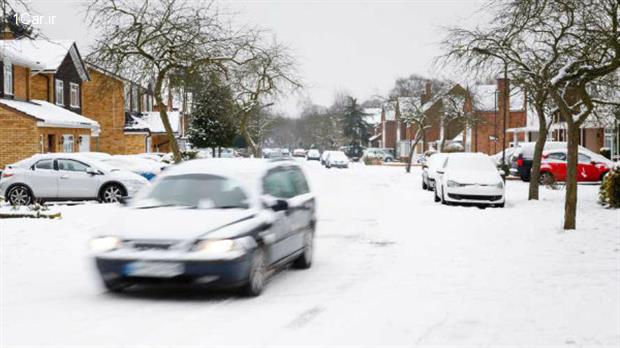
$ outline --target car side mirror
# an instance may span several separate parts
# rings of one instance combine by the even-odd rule
[[[97,175],[101,173],[98,170],[91,167],[87,167],[89,168],[86,168],[86,173],[92,175]]]
[[[444,174],[444,170],[442,169],[440,169],[436,171],[438,174]]]
[[[288,210],[289,206],[288,202],[285,200],[278,199],[271,205],[271,209],[276,212],[280,211],[284,211]]]
[[[422,165],[422,169],[428,169],[428,165],[424,164]]]

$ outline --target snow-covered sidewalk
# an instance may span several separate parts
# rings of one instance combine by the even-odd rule
[[[100,287],[86,249],[87,241],[117,211],[115,206],[94,204],[58,208],[63,213],[60,220],[0,219],[1,265],[0,346],[31,345],[108,345],[248,345],[252,346],[293,345],[385,345],[424,346],[439,345],[462,346],[620,346],[620,211],[603,209],[596,202],[598,185],[579,186],[578,231],[562,232],[563,192],[543,189],[541,202],[527,202],[527,184],[511,180],[507,185],[507,206],[503,209],[445,206],[433,202],[432,194],[421,189],[419,168],[406,175],[402,167],[368,167],[355,164],[348,170],[325,169],[313,162],[307,164],[319,205],[316,260],[310,271],[288,270],[275,275],[262,296],[250,300],[228,294],[187,291],[164,292],[152,290],[124,295],[107,294]]]

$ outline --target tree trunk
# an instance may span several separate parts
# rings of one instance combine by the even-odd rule
[[[154,92],[157,105],[159,109],[159,113],[167,135],[173,157],[175,163],[180,163],[182,160],[177,141],[172,130],[168,116],[167,111],[167,107],[162,98],[162,88],[165,77],[165,72],[160,72],[157,77]]]
[[[423,133],[419,130],[416,134],[415,140],[411,145],[409,154],[408,159],[406,165],[406,173],[410,173],[412,162],[414,151],[415,148],[421,139],[422,138],[421,134]]]
[[[529,191],[528,196],[528,200],[539,200],[540,170],[542,155],[546,141],[547,135],[547,126],[543,107],[536,107],[537,111],[537,115],[539,120],[539,135],[534,149],[534,153],[532,166],[530,174]]]
[[[576,229],[576,216],[577,194],[577,170],[578,156],[579,134],[579,126],[571,122],[567,122],[568,143],[567,146],[567,163],[566,186],[565,208],[564,219],[564,230],[572,230]]]
[[[222,154],[221,148],[222,147],[218,147],[218,158],[221,158],[221,152]]]
[[[247,146],[251,148],[250,149],[254,157],[257,158],[261,157],[259,153],[259,150],[257,145],[254,141],[249,133],[249,130],[247,126],[248,120],[248,116],[244,115],[243,114],[240,124],[240,131],[244,138]]]

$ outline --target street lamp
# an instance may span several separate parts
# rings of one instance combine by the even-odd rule
[[[505,158],[506,142],[506,121],[508,117],[508,90],[507,86],[508,80],[508,64],[504,58],[492,52],[487,49],[480,48],[475,46],[472,50],[476,53],[491,56],[501,60],[504,64],[504,100],[503,124],[502,149],[502,167],[506,164]]]

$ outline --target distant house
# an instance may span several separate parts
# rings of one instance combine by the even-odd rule
[[[10,35],[4,35],[5,40],[0,40],[0,106],[0,167],[37,153],[90,151],[90,139],[99,134],[99,123],[83,115],[82,104],[82,86],[90,77],[82,61],[76,45],[70,41],[53,42],[44,40],[11,39]]]
[[[148,132],[149,134],[146,140],[147,142],[147,152],[170,152],[170,142],[158,111],[151,111],[149,112],[143,112],[138,115],[131,115],[125,127],[125,132]],[[180,136],[182,128],[182,117],[180,111],[168,111],[167,113],[173,133],[176,139]]]

